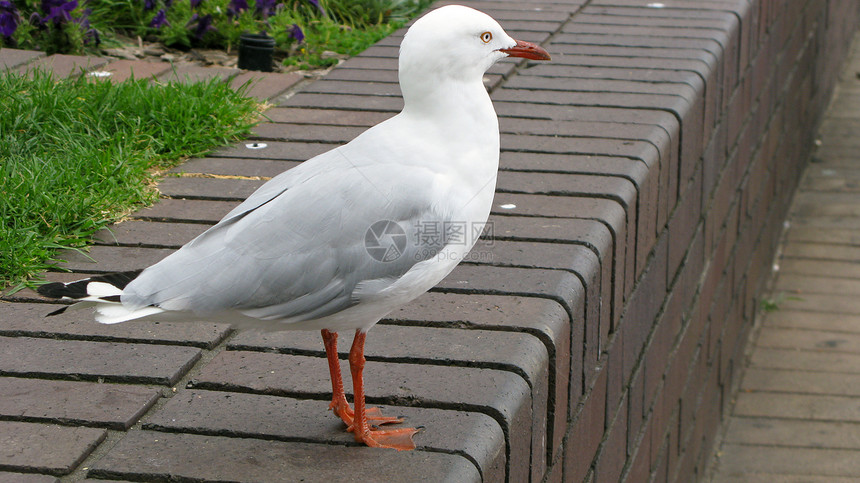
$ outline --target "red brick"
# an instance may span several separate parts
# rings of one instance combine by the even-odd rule
[[[595,464],[595,483],[607,483],[620,481],[623,467],[627,457],[627,407],[626,400],[622,399],[614,418],[606,429],[606,434]]]
[[[587,393],[581,406],[571,405],[572,409],[579,411],[571,414],[572,421],[565,448],[564,465],[564,474],[567,481],[583,481],[594,460],[605,429],[607,372],[604,367],[597,375],[594,385]]]

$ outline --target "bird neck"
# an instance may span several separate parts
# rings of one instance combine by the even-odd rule
[[[404,107],[403,112],[408,115],[416,114],[452,123],[452,127],[465,122],[482,125],[494,125],[498,132],[498,123],[495,112],[488,94],[480,78],[474,79],[441,79],[432,75],[421,78],[410,78],[401,72],[400,84],[404,100]]]

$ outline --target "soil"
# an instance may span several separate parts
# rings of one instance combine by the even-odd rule
[[[118,37],[118,39],[122,45],[101,49],[102,55],[119,59],[160,61],[169,62],[188,62],[204,66],[220,66],[232,68],[238,67],[238,52],[213,49],[190,49],[182,50],[166,46],[158,42],[147,41],[139,37],[135,39]],[[302,70],[296,66],[285,66],[280,62],[285,55],[276,53],[274,63],[274,72],[284,73],[289,72],[295,72],[310,78],[318,78],[328,72],[333,67],[309,70]],[[338,58],[338,63],[346,59],[347,55],[328,51],[323,53],[323,57]]]

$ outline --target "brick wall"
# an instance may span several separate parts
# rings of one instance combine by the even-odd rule
[[[654,108],[674,114],[665,124],[669,139],[650,140],[660,158],[648,164],[648,173],[636,181],[639,196],[637,208],[628,207],[627,217],[637,216],[636,239],[626,239],[627,267],[614,271],[615,296],[603,299],[600,310],[612,314],[604,319],[595,312],[575,318],[574,325],[583,324],[584,342],[574,343],[569,418],[561,446],[550,450],[548,481],[692,481],[701,475],[709,457],[715,432],[729,402],[731,389],[769,270],[784,217],[803,166],[810,158],[818,121],[830,97],[838,68],[857,26],[858,4],[853,1],[665,1],[666,8],[642,8],[643,1],[595,0],[583,8],[552,39],[548,51],[576,52],[570,64],[608,66],[605,78],[623,77],[613,69],[630,66],[641,79],[653,76],[655,98],[658,86],[671,85],[678,102],[634,98],[630,107]],[[587,99],[570,104],[623,104],[622,93],[614,100]],[[612,55],[630,55],[622,59],[605,60]],[[579,107],[572,107],[569,116],[576,118]],[[656,196],[647,188],[658,185]]]
[[[42,423],[60,421],[80,442],[63,446],[73,462],[50,474],[119,479],[213,478],[264,481],[283,479],[287,466],[295,479],[339,481],[359,463],[381,481],[690,481],[701,475],[732,386],[790,198],[813,145],[815,129],[858,21],[857,0],[556,0],[549,2],[489,0],[465,2],[494,16],[514,37],[543,44],[553,55],[552,63],[499,62],[485,77],[501,121],[501,168],[492,215],[494,238],[430,292],[392,314],[368,335],[368,400],[428,428],[416,437],[418,449],[410,453],[349,447],[353,438],[325,414],[328,382],[319,334],[234,332],[212,323],[98,326],[84,311],[46,320],[44,301],[26,289],[9,298],[0,321],[0,385],[32,388],[0,401],[0,433],[55,434]],[[240,181],[203,176],[171,177],[159,184],[162,199],[100,237],[88,256],[70,253],[62,267],[76,273],[48,273],[48,279],[69,281],[85,274],[142,268],[163,258],[220,218],[263,182],[246,178],[273,175],[352,137],[401,109],[396,73],[401,30],[287,97],[277,97],[255,134],[267,149],[248,149],[244,142],[188,162],[176,171],[240,176]],[[88,397],[53,405],[58,390],[92,395],[94,380],[106,394],[137,392],[121,409]],[[69,76],[90,59],[54,56],[36,61]],[[39,474],[60,450],[52,447],[15,469]],[[3,49],[0,68],[19,68],[39,55]],[[273,76],[257,86],[282,89],[295,82]]]

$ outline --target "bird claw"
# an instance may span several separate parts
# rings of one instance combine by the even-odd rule
[[[390,448],[401,451],[406,450],[414,450],[416,446],[412,438],[417,433],[422,429],[410,428],[405,428],[389,429],[383,430],[367,428],[365,431],[355,434],[355,440],[370,447]]]
[[[379,408],[372,407],[365,410],[368,423],[372,423],[376,426],[390,424],[398,424],[404,422],[404,417],[398,417],[384,416]],[[354,412],[348,404],[344,405],[334,401],[329,405],[329,409],[333,411],[347,426],[347,431],[353,432],[353,428]]]

